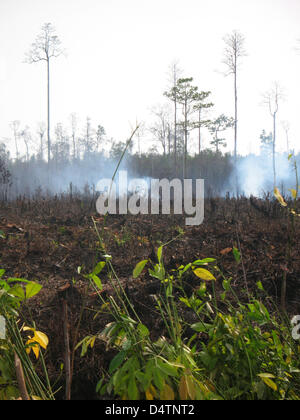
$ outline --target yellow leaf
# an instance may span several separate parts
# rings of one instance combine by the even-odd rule
[[[216,278],[207,270],[202,268],[198,268],[194,270],[194,274],[199,278],[203,280],[209,281],[213,280],[216,281]]]
[[[188,394],[191,400],[194,400],[196,395],[195,386],[191,375],[190,375],[186,377],[186,385],[187,383]]]
[[[293,189],[289,189],[289,191],[290,191],[293,198],[294,199],[296,199],[298,195],[298,194],[297,190]]]
[[[188,398],[188,389],[186,381],[186,377],[184,374],[181,379],[179,385],[179,395],[181,400],[187,400]]]
[[[49,343],[49,340],[47,336],[43,333],[39,331],[35,331],[34,337],[33,338],[42,348],[46,349]]]
[[[145,393],[146,396],[146,400],[153,400],[154,398],[153,394],[150,392],[150,388],[151,388],[150,386],[149,389],[147,389]]]
[[[278,389],[276,384],[271,378],[275,379],[274,375],[273,375],[269,373],[260,373],[262,374],[258,374],[258,375],[264,382],[267,386],[275,391],[279,390]]]
[[[39,356],[39,347],[38,345],[34,339],[30,339],[25,343],[30,347],[26,348],[27,355],[28,353],[29,355],[31,350],[32,350],[36,357],[37,360]],[[32,347],[31,344],[34,344]]]
[[[261,378],[274,378],[276,377],[272,374],[268,373],[261,373],[257,375]]]
[[[269,387],[275,391],[277,391],[278,387],[277,389],[277,386],[274,381],[273,382],[270,378],[264,377],[262,379],[268,387]]]
[[[274,189],[274,194],[277,199],[279,202],[283,207],[287,207],[287,203],[284,200],[278,188],[276,186]]]
[[[160,400],[173,400],[175,399],[175,395],[173,389],[167,384],[166,383],[160,394]]]
[[[97,336],[92,336],[94,337],[90,337],[90,339],[88,341],[88,345],[92,348],[93,348],[95,343],[96,337]]]
[[[25,331],[34,331],[32,332],[36,331],[32,328],[24,326],[23,329]]]
[[[26,349],[27,354],[30,354],[31,349],[32,350],[38,360],[39,354],[39,346],[40,346],[45,349],[46,349],[49,343],[49,340],[47,336],[43,333],[32,328],[26,327],[23,328],[24,331],[30,331],[34,332],[34,334],[32,338],[28,337],[29,339],[26,343],[26,345],[30,346]]]

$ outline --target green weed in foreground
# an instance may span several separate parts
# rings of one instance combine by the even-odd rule
[[[49,381],[43,355],[39,348],[46,348],[48,344],[48,337],[36,329],[32,321],[33,327],[28,327],[20,325],[19,318],[19,311],[22,303],[26,303],[27,300],[38,294],[42,286],[36,283],[22,279],[14,278],[2,279],[6,270],[0,270],[0,314],[5,321],[5,336],[0,339],[0,400],[28,399],[37,400],[53,400],[54,398]],[[39,359],[46,378],[45,383],[41,380],[36,371],[36,366],[32,361],[29,355],[31,351],[35,354],[35,360]],[[22,373],[22,381],[18,376],[17,371]]]
[[[163,247],[159,247],[157,254],[157,262],[148,268],[149,275],[160,281],[161,292],[155,296],[155,304],[153,308],[163,320],[167,334],[154,341],[150,338],[150,332],[137,316],[129,312],[128,299],[124,291],[117,286],[118,282],[114,283],[118,293],[115,300],[111,295],[103,304],[115,319],[99,335],[87,338],[81,342],[85,354],[89,345],[93,345],[96,338],[104,340],[108,349],[118,350],[116,356],[111,360],[108,372],[98,383],[97,392],[108,398],[160,400],[204,400],[215,399],[234,400],[238,399],[267,400],[300,399],[300,355],[298,343],[292,339],[289,323],[279,317],[272,316],[262,301],[253,297],[246,304],[240,301],[231,286],[231,279],[225,278],[212,259],[198,260],[167,273],[163,263]],[[185,291],[185,284],[196,276],[199,280],[199,285],[189,297]],[[137,278],[151,261],[145,260],[138,263],[133,272],[133,277]],[[216,298],[215,282],[221,282],[223,290],[219,303]],[[262,284],[258,282],[258,293],[264,294]],[[193,314],[194,323],[186,321],[192,318],[186,314]],[[93,286],[99,287],[98,280]]]

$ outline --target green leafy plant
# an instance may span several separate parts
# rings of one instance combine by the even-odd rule
[[[0,340],[0,400],[20,399],[32,399],[53,400],[54,398],[49,381],[44,358],[42,353],[40,347],[46,349],[48,344],[48,338],[44,333],[37,331],[33,321],[33,327],[25,327],[20,325],[19,316],[21,305],[27,302],[27,300],[38,294],[42,287],[37,283],[23,279],[15,278],[2,279],[6,271],[2,269],[0,272],[0,314],[5,321],[6,331],[4,339]],[[31,350],[35,353],[36,359],[40,360],[44,371],[46,382],[42,381],[36,371],[36,368],[29,355]],[[26,343],[22,334],[25,330],[33,332],[33,337],[29,336]]]
[[[157,262],[152,264],[146,259],[137,264],[133,271],[133,277],[137,278],[150,263],[148,274],[161,282],[161,292],[155,296],[155,308],[165,325],[166,336],[162,336],[156,341],[151,340],[150,333],[146,325],[128,314],[116,302],[113,297],[109,297],[109,310],[115,319],[100,333],[93,337],[88,337],[81,343],[84,355],[89,345],[93,346],[96,339],[104,340],[108,349],[114,349],[116,353],[110,363],[107,375],[102,377],[96,389],[100,394],[125,399],[179,399],[299,399],[300,381],[300,374],[299,350],[292,338],[289,326],[284,319],[272,317],[265,305],[259,300],[253,297],[246,303],[240,302],[231,285],[231,279],[226,278],[218,268],[215,259],[209,258],[195,261],[168,273],[163,264],[163,245],[157,250]],[[185,291],[185,284],[193,278],[199,278],[199,285],[189,297]],[[215,282],[222,283],[221,303],[217,304],[215,289]],[[192,323],[186,320],[186,313],[193,313],[197,322]],[[258,293],[264,293],[262,283],[258,282],[257,287]]]
[[[102,237],[93,218],[94,225],[98,238],[103,261],[96,266],[92,273],[84,276],[96,291],[102,303],[101,310],[106,310],[113,319],[104,329],[94,336],[88,336],[78,344],[83,357],[98,339],[104,341],[108,350],[113,352],[108,370],[99,380],[96,390],[102,397],[127,399],[168,400],[247,399],[251,400],[270,399],[300,399],[300,372],[299,349],[292,337],[290,325],[282,313],[274,309],[272,316],[260,298],[251,295],[248,289],[246,303],[239,300],[229,278],[224,275],[213,258],[199,259],[170,271],[164,267],[163,250],[171,241],[159,247],[156,254],[157,261],[145,260],[139,262],[133,270],[133,279],[137,279],[144,270],[160,284],[160,291],[154,296],[153,309],[164,325],[164,333],[156,340],[152,339],[149,329],[137,313],[113,266],[112,258],[107,251]],[[104,299],[102,293],[102,282],[98,276],[105,266],[106,278],[113,292]],[[237,247],[231,248],[236,265],[242,263],[242,253]],[[257,293],[260,297],[265,293],[262,282],[257,281]],[[195,280],[199,282],[197,287],[190,288]],[[178,229],[179,238],[184,232]],[[218,285],[219,297],[215,291]],[[127,144],[119,164],[129,144]]]

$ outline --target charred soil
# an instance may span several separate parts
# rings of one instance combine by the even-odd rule
[[[95,202],[94,198],[56,197],[47,199],[30,200],[21,198],[13,203],[2,205],[0,215],[0,228],[5,236],[0,242],[1,268],[6,269],[6,275],[41,282],[43,290],[30,302],[30,311],[24,309],[24,317],[32,316],[40,330],[48,335],[50,343],[46,356],[47,367],[52,381],[58,380],[64,359],[63,310],[63,299],[67,299],[71,349],[86,336],[100,332],[111,319],[107,314],[96,315],[102,303],[78,270],[79,265],[82,273],[89,273],[103,257],[93,223],[92,216],[103,236],[107,251],[111,255],[114,267],[132,303],[154,338],[164,333],[162,323],[153,307],[153,296],[159,289],[160,283],[149,277],[146,269],[138,280],[133,280],[132,271],[138,262],[145,259],[155,260],[155,254],[158,247],[176,237],[182,229],[185,233],[164,249],[164,262],[166,269],[170,270],[198,259],[209,257],[216,258],[219,267],[227,277],[232,277],[232,285],[241,300],[245,299],[247,290],[255,294],[257,290],[256,284],[259,280],[269,295],[280,305],[282,278],[287,279],[286,310],[291,315],[300,314],[300,221],[291,224],[287,212],[275,201],[254,199],[210,199],[205,202],[205,220],[201,226],[185,227],[185,217],[176,215],[162,216],[108,216],[104,227],[104,218],[95,213]],[[95,387],[102,373],[107,369],[113,354],[107,351],[104,343],[99,340],[84,358],[80,358],[80,348],[75,353],[73,370],[72,399],[97,399]],[[239,248],[242,256],[241,264],[236,265],[231,250],[234,246]],[[113,292],[106,281],[106,271],[100,275],[104,286],[102,297]],[[200,282],[195,278],[190,280],[188,287],[195,288]],[[58,392],[57,399],[64,398],[63,392]],[[62,373],[61,384],[63,388],[64,377]]]

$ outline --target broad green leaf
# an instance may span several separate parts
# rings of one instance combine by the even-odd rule
[[[199,266],[206,265],[208,264],[217,261],[213,258],[204,258],[206,259],[198,260],[195,261],[191,264],[194,266]]]
[[[207,286],[205,282],[203,281],[200,286],[198,290],[197,289],[197,294],[201,297],[205,296],[207,290]]]
[[[162,265],[157,264],[154,266],[154,270],[149,269],[149,274],[153,277],[158,279],[162,281],[165,279],[165,270]]]
[[[128,396],[130,400],[138,400],[139,398],[139,394],[137,385],[134,377],[132,376],[129,381],[128,388]]]
[[[145,267],[145,266],[148,262],[148,260],[143,260],[138,263],[133,271],[133,277],[134,279],[138,278],[141,273]]]
[[[91,277],[96,286],[100,291],[101,289],[102,291],[103,287],[102,283],[100,279],[97,275],[93,274],[92,273]]]
[[[224,279],[222,283],[222,285],[225,291],[228,292],[230,289],[230,281],[226,279]]]
[[[216,278],[213,276],[214,275],[207,270],[202,268],[198,268],[194,270],[193,269],[194,274],[199,278],[206,281],[210,281],[212,280],[216,281]]]
[[[193,331],[202,332],[208,332],[208,331],[210,327],[210,325],[208,324],[206,324],[202,322],[197,322],[199,323],[196,323],[192,325],[191,324],[191,329],[195,330]]]
[[[34,282],[29,282],[26,286],[26,299],[27,299],[31,298],[39,293],[42,288],[42,285],[39,284]]]
[[[240,251],[235,247],[233,247],[233,253],[235,260],[237,263],[238,264],[240,263],[241,257]]]
[[[180,270],[182,275],[183,274],[193,265],[190,263],[185,266],[178,267],[180,268],[177,270]]]
[[[149,388],[150,384],[147,377],[146,378],[146,374],[140,371],[137,371],[135,374],[136,380],[137,378],[138,383],[142,385],[144,392]]]
[[[259,281],[256,283],[259,290],[264,291],[264,289],[261,281]]]
[[[24,290],[20,285],[15,285],[17,286],[12,287],[9,291],[10,294],[14,296],[22,299],[23,300],[25,299],[25,295]]]
[[[121,350],[111,361],[109,367],[109,372],[110,374],[114,372],[117,368],[118,369],[123,362],[127,353],[128,352],[122,351]]]
[[[104,261],[100,261],[102,262],[99,262],[96,266],[93,271],[93,274],[97,275],[102,271],[106,264],[106,262]]]
[[[154,367],[152,372],[153,376],[153,380],[156,387],[157,388],[158,388],[160,392],[163,388],[165,383],[164,380],[162,373],[162,372],[159,368],[155,367]]]
[[[14,278],[9,278],[7,279],[7,283],[13,283],[18,282],[25,283],[29,284],[27,283],[31,283],[31,282],[25,279],[20,278],[16,278],[12,277]]]
[[[140,323],[137,328],[138,331],[142,338],[144,338],[148,336],[149,336],[150,333],[148,329],[145,325]]]
[[[163,246],[161,246],[158,248],[157,255],[159,263],[161,262],[162,256]]]
[[[168,376],[177,376],[177,369],[169,364],[168,363],[164,363],[162,360],[158,359],[158,365],[161,370]]]

